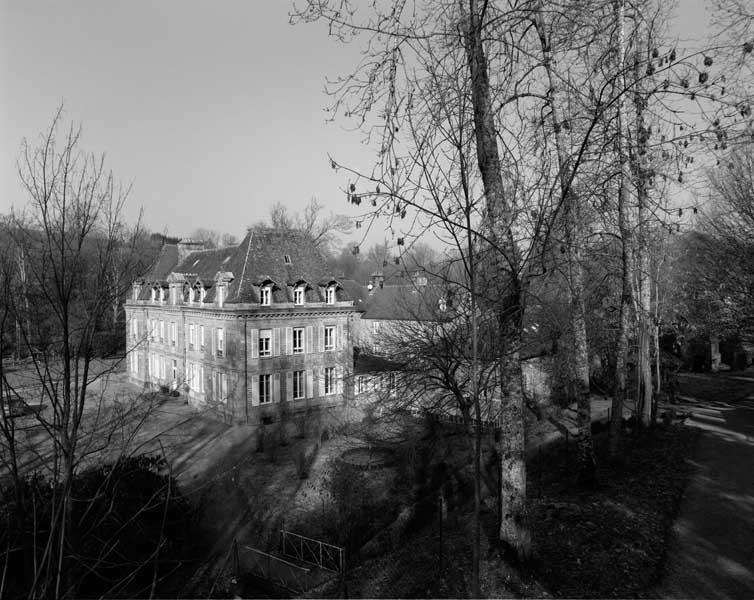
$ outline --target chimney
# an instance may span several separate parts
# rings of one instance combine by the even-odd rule
[[[177,245],[179,262],[183,261],[190,253],[197,251],[204,250],[205,246],[203,241],[186,238],[180,240]]]

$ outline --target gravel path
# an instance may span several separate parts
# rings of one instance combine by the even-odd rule
[[[754,598],[754,372],[705,376],[690,376],[683,382],[681,400],[693,412],[687,423],[703,430],[694,460],[697,471],[689,486],[674,528],[674,537],[669,547],[665,572],[655,596],[665,598],[701,598],[725,600]]]

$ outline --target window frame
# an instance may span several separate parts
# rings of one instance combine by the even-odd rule
[[[305,304],[305,288],[302,286],[298,286],[294,288],[293,297],[294,295],[294,305],[301,306]]]
[[[306,398],[306,370],[296,370],[298,371],[293,371],[291,396],[293,400],[298,400]]]
[[[224,328],[218,328],[216,329],[217,353],[216,351],[218,357],[225,357],[225,350]]]
[[[258,335],[258,356],[261,358],[267,358],[272,356],[273,336],[273,330],[271,329],[260,329]]]
[[[335,336],[336,326],[324,326],[324,351],[327,352],[331,351],[335,351]]]
[[[323,377],[324,382],[323,389],[323,395],[329,396],[330,395],[335,395],[337,387],[335,379],[336,375],[335,370],[337,369],[333,366],[329,367],[325,367]]]
[[[326,292],[326,304],[331,305],[335,304],[336,300],[336,286],[332,285],[327,287]]]
[[[305,327],[294,327],[292,330],[292,354],[305,354]],[[300,346],[297,346],[297,332],[299,335],[299,340]]]
[[[272,287],[269,285],[265,285],[260,288],[260,305],[265,306],[270,306],[272,298]]]
[[[258,383],[259,403],[262,404],[268,404],[272,402],[272,374],[260,374]]]

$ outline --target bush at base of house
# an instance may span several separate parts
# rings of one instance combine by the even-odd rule
[[[166,464],[163,458],[151,456],[136,456],[88,469],[76,475],[73,484],[70,526],[66,541],[61,594],[71,597],[141,597],[150,595],[153,582],[157,582],[156,591],[158,596],[162,579],[188,558],[192,538],[192,513],[189,503],[181,494],[174,479],[165,473]],[[59,507],[60,485],[56,488],[49,479],[36,474],[19,481],[18,486],[5,486],[2,490],[4,504],[0,526],[0,546],[9,571],[15,576],[7,580],[4,598],[27,597],[35,578],[34,565],[41,564],[50,536],[51,513]],[[56,568],[40,574],[34,595],[54,597],[55,584],[44,590],[44,583],[53,583]]]

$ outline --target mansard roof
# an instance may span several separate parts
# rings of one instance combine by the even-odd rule
[[[224,248],[193,251],[180,260],[177,244],[166,244],[161,250],[159,259],[145,281],[166,283],[170,273],[183,274],[189,282],[200,280],[205,287],[214,288],[215,279],[218,272],[233,273],[233,279],[229,285],[226,303],[259,303],[259,285],[271,280],[281,292],[275,294],[275,301],[289,301],[287,288],[303,280],[310,283],[315,289],[307,290],[307,301],[319,301],[325,299],[317,287],[336,280],[329,272],[326,262],[320,251],[306,234],[298,231],[270,229],[251,229],[240,244]],[[206,298],[207,303],[214,301],[214,289],[209,289]],[[341,288],[338,292],[338,300],[350,300]]]

